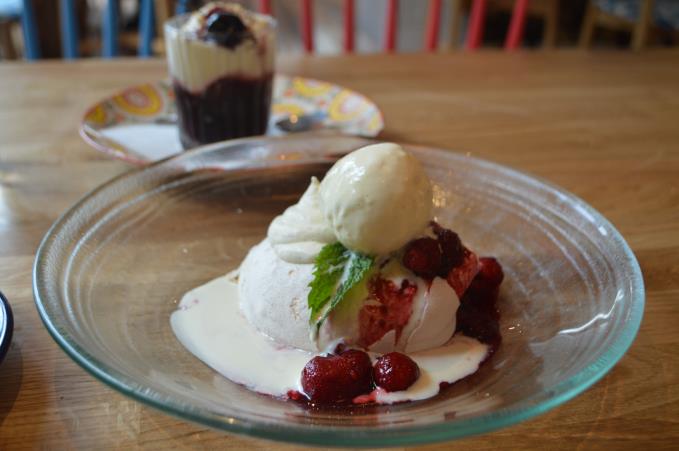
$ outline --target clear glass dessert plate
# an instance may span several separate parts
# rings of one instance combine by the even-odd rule
[[[0,364],[2,362],[7,352],[8,352],[11,341],[13,330],[13,318],[11,309],[8,301],[1,291],[0,293]]]
[[[435,186],[436,215],[441,223],[457,231],[465,243],[480,254],[497,256],[507,274],[500,293],[502,345],[497,353],[476,373],[429,400],[396,405],[314,410],[249,391],[224,379],[184,349],[172,333],[169,319],[183,293],[237,267],[249,248],[264,237],[270,220],[299,198],[312,175],[322,176],[336,157],[370,142],[359,138],[294,136],[282,138],[253,138],[210,145],[120,176],[90,193],[55,223],[40,246],[34,268],[34,291],[38,310],[51,335],[74,360],[93,375],[123,393],[172,415],[223,430],[277,440],[311,444],[354,446],[400,445],[447,440],[492,430],[538,415],[574,397],[601,378],[625,353],[637,333],[644,307],[643,281],[637,261],[622,237],[604,217],[578,198],[554,186],[508,168],[447,151],[406,145],[423,163]]]

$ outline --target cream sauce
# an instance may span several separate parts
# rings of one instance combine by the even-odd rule
[[[190,291],[183,296],[178,309],[171,315],[171,326],[179,341],[193,354],[213,369],[232,381],[264,394],[285,398],[290,390],[303,391],[300,382],[301,371],[309,360],[318,354],[278,345],[270,338],[256,330],[243,315],[239,308],[237,277],[235,272],[218,278]],[[456,335],[445,345],[432,349],[407,354],[420,366],[420,378],[408,390],[389,393],[377,389],[370,398],[384,404],[428,398],[438,394],[440,382],[452,383],[475,372],[488,353],[488,346],[468,337]],[[378,354],[371,353],[371,358],[376,359]]]

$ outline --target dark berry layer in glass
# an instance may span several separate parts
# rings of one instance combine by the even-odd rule
[[[273,75],[258,78],[248,78],[233,76],[223,77],[211,83],[201,92],[191,92],[175,80],[173,84],[175,94],[181,143],[185,149],[228,139],[264,134],[267,128],[271,103]]]

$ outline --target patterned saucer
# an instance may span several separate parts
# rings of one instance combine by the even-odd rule
[[[182,151],[175,123],[176,113],[173,91],[170,82],[165,80],[132,87],[99,102],[86,112],[80,126],[80,135],[96,149],[132,164],[143,165],[168,157]],[[383,129],[384,123],[382,114],[376,104],[362,94],[331,83],[300,77],[291,77],[279,74],[275,76],[271,118],[266,135],[280,135],[286,133],[273,125],[277,121],[289,116],[324,112],[323,127],[330,128],[344,134],[374,137]]]

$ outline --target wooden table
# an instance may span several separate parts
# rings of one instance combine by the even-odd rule
[[[679,447],[679,52],[661,51],[649,53],[488,53],[443,55],[359,56],[324,58],[280,58],[281,70],[341,83],[368,94],[383,108],[387,124],[384,139],[433,145],[470,153],[543,177],[579,195],[608,217],[626,238],[639,259],[645,278],[647,297],[645,316],[636,342],[619,364],[601,381],[574,400],[538,418],[504,430],[458,442],[459,449],[558,449],[666,449]],[[94,186],[130,168],[90,149],[76,132],[82,112],[94,101],[128,85],[165,76],[163,61],[122,60],[0,65],[0,287],[12,303],[16,319],[15,341],[0,369],[0,449],[29,448],[189,448],[210,447],[271,449],[272,443],[214,432],[202,427],[178,421],[112,391],[79,368],[55,344],[44,329],[34,306],[31,287],[31,265],[40,239],[56,217]]]

